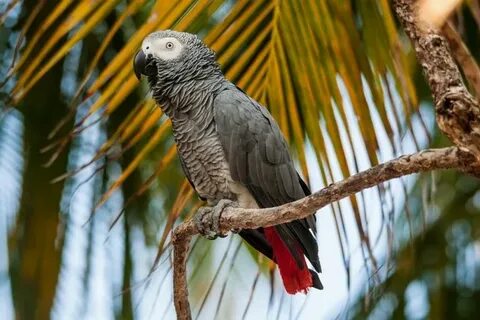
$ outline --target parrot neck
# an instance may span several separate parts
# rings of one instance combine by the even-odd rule
[[[180,82],[166,83],[157,86],[153,92],[153,96],[157,103],[165,114],[174,122],[176,119],[188,117],[192,121],[196,114],[200,114],[213,107],[213,99],[225,86],[228,82],[221,73],[202,79],[193,79],[185,80]]]

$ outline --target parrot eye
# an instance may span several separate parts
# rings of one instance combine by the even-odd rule
[[[179,58],[179,57],[182,52],[182,44],[179,40],[174,37],[169,37],[165,38],[155,38],[149,39],[144,43],[142,45],[143,50],[145,50],[145,54],[151,54],[155,57],[162,60],[171,60]],[[149,47],[149,49],[146,48]]]

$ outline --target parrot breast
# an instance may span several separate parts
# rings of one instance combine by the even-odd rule
[[[182,162],[183,168],[187,177],[200,197],[207,200],[211,206],[212,205],[223,199],[237,200],[235,193],[241,191],[241,188],[248,192],[245,188],[239,185],[232,180],[227,160],[226,160],[222,146],[215,128],[215,124],[213,120],[213,115],[207,103],[190,109],[183,113],[177,112],[174,117],[171,117],[174,136],[177,146],[177,150]],[[196,113],[187,112],[194,109]]]
[[[189,133],[179,134],[178,131],[177,127],[175,136],[177,141],[177,149],[184,165],[185,172],[200,197],[207,200],[210,204],[214,204],[223,199],[235,200],[234,195],[229,186],[232,181],[229,169],[222,150],[219,140],[215,138],[213,133],[209,136],[204,136],[200,139],[189,139]]]

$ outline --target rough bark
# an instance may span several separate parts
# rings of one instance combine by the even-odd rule
[[[418,20],[416,13],[415,0],[394,0],[393,6],[406,34],[410,39],[414,47],[418,61],[421,65],[425,76],[432,92],[438,126],[456,145],[464,147],[471,151],[480,162],[480,109],[479,104],[466,88],[463,82],[461,74],[449,50],[448,43],[438,30]]]
[[[195,229],[190,221],[188,225],[184,223],[175,229],[174,232],[172,241],[174,249],[174,257],[173,261],[174,269],[173,268],[174,276],[174,303],[177,314],[177,319],[190,320],[191,316],[190,307],[188,297],[188,287],[186,273],[186,264],[190,241]],[[184,232],[183,229],[189,229],[188,232]]]
[[[476,163],[475,158],[469,151],[455,147],[425,150],[418,153],[402,156],[349,177],[342,181],[334,183],[311,195],[302,199],[276,207],[263,209],[245,209],[228,207],[223,211],[220,221],[220,232],[225,233],[233,229],[252,229],[260,227],[266,227],[306,217],[325,206],[354,194],[362,190],[372,187],[389,180],[410,174],[442,169],[457,169],[480,177],[480,166]],[[192,236],[199,233],[193,220],[182,222],[174,231],[173,237],[174,253],[174,300],[178,319],[186,320],[191,319],[188,297],[185,263],[190,241]]]
[[[442,28],[442,32],[445,37],[449,43],[450,48],[453,56],[462,70],[466,78],[475,94],[477,98],[480,97],[480,68],[473,57],[465,44],[462,40],[461,36],[455,29],[451,22],[447,22]]]

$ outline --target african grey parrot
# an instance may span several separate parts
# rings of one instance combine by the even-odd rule
[[[171,120],[178,152],[184,173],[199,196],[215,209],[232,203],[243,208],[263,208],[276,206],[296,200],[310,194],[309,188],[295,170],[286,142],[276,122],[266,109],[225,78],[215,60],[215,54],[196,35],[167,30],[152,33],[144,39],[141,49],[134,58],[134,69],[139,80],[142,74],[147,76],[153,98]],[[316,236],[315,216],[272,227],[249,230],[242,230],[238,233],[253,247],[278,264],[285,288],[288,293],[307,292],[310,287],[323,288],[317,273],[320,269]],[[210,233],[200,224],[198,229],[206,235]],[[308,268],[305,257],[309,260],[314,270]]]

